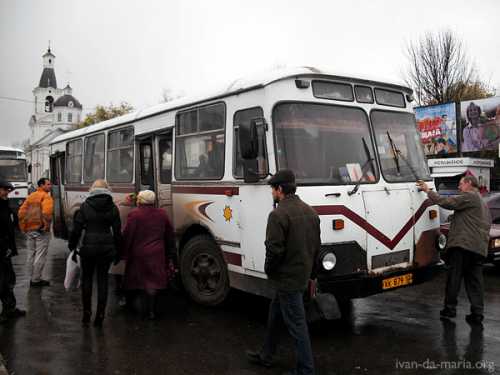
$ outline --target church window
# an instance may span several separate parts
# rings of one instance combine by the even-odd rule
[[[62,114],[60,111],[57,115],[57,121],[60,122],[62,121]]]
[[[72,113],[68,113],[67,120],[68,118],[68,122],[72,122]]]
[[[53,107],[54,99],[52,96],[47,96],[45,99],[45,112],[51,112],[53,111]]]

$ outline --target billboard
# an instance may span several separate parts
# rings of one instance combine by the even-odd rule
[[[500,141],[500,97],[490,97],[492,98],[460,102],[461,139],[462,141],[461,152],[470,152],[484,150],[496,150]]]
[[[417,125],[426,155],[439,155],[441,156],[457,152],[457,142],[456,111],[455,103],[449,103],[423,107],[416,107],[415,112]]]

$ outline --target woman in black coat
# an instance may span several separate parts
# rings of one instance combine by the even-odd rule
[[[90,195],[81,205],[80,210],[76,212],[74,219],[74,227],[69,240],[68,246],[71,252],[76,249],[83,232],[81,247],[78,252],[80,256],[82,273],[82,295],[83,313],[82,324],[89,325],[92,313],[92,305],[91,307],[93,278],[94,272],[97,274],[98,296],[97,308],[94,322],[94,326],[102,326],[107,302],[108,286],[108,273],[111,263],[118,258],[118,249],[120,249],[121,235],[121,224],[119,211],[113,201],[107,182],[103,180],[96,180],[90,190]]]

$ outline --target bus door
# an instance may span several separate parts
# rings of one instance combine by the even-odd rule
[[[64,200],[63,198],[65,194],[63,181],[65,166],[65,152],[58,152],[51,156],[50,161],[52,189],[51,194],[53,198],[54,206],[53,217],[53,229],[55,237],[66,239],[68,238],[68,232],[65,220],[64,211],[65,213]]]
[[[139,156],[138,160],[136,184],[138,191],[145,190],[151,190],[156,192],[155,185],[155,176],[154,171],[155,165],[154,161],[153,138],[151,135],[150,137],[144,138],[139,139],[138,144],[138,152]]]
[[[172,214],[173,210],[172,205],[171,184],[172,178],[172,131],[158,135],[156,135],[154,145],[154,153],[155,155],[154,162],[157,167],[154,169],[155,173],[154,174],[156,182],[156,190],[158,207],[164,209],[167,213],[170,219],[172,220]]]

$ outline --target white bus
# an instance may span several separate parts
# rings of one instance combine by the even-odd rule
[[[397,84],[330,74],[307,67],[274,72],[249,80],[237,80],[226,89],[204,97],[186,98],[162,104],[59,136],[52,143],[52,179],[60,198],[61,211],[56,212],[56,232],[63,234],[71,225],[72,216],[86,196],[91,183],[98,178],[107,178],[124,217],[130,209],[125,202],[128,194],[147,188],[157,191],[157,206],[165,209],[173,221],[177,238],[180,274],[186,290],[195,301],[208,305],[222,303],[231,287],[264,296],[270,296],[270,288],[264,272],[265,252],[264,240],[267,218],[274,206],[267,178],[279,169],[288,168],[296,172],[298,187],[297,194],[320,214],[322,249],[316,261],[319,268],[317,287],[319,292],[332,294],[339,299],[356,298],[419,283],[430,278],[439,263],[438,247],[440,238],[438,211],[414,185],[418,178],[432,183],[417,131],[411,101],[411,89]]]
[[[28,176],[26,156],[23,150],[10,147],[0,146],[0,177],[10,182],[15,188],[8,196],[10,205],[13,211],[17,213],[18,208],[22,205],[28,194]]]

